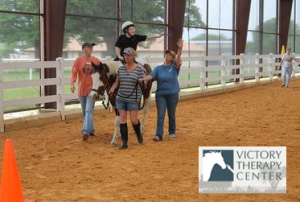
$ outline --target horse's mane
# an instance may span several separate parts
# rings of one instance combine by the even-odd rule
[[[205,155],[203,156],[206,157],[211,156],[222,152],[216,152],[212,151],[208,153],[203,154]]]
[[[107,65],[109,69],[109,75],[114,74],[116,74],[120,66],[122,66],[122,63],[118,61],[104,61],[106,62],[102,62]]]

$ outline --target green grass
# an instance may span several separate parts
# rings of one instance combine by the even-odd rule
[[[30,76],[30,74],[29,70],[7,70],[9,71],[4,71],[4,75],[3,78],[5,82],[10,81],[28,80],[29,80]],[[35,70],[33,70],[32,73],[32,79],[39,79],[40,77],[40,73]]]
[[[3,90],[3,97],[5,101],[12,100],[27,98],[35,98],[40,97],[40,88],[41,87],[38,86],[34,87],[29,87],[21,88],[7,89]],[[4,71],[4,73],[3,80],[6,82],[11,81],[15,81],[30,80],[30,74],[29,70],[7,70],[9,71]],[[33,105],[20,105],[18,106],[6,107],[5,106],[4,111],[18,110],[34,108],[37,106]],[[38,70],[33,70],[32,73],[32,80],[35,80],[40,78],[40,74]],[[65,86],[65,93],[70,93],[70,85],[68,84],[66,85]],[[71,71],[66,69],[65,73],[65,77],[70,77]]]
[[[198,73],[180,73],[179,75],[179,79],[182,80],[187,80],[198,79],[200,78],[200,74]],[[210,78],[219,77],[220,75],[220,71],[212,71],[208,73],[208,78]],[[199,87],[199,84],[195,84],[193,85],[186,85],[180,87],[182,88],[195,87]],[[221,82],[209,82],[208,85],[218,84]]]
[[[4,100],[9,100],[26,98],[35,97],[39,97],[40,95],[40,87],[37,86],[35,87],[18,88],[14,89],[5,89],[4,92]],[[4,72],[4,82],[13,81],[29,80],[30,78],[29,73],[30,75],[29,70],[11,70]],[[32,72],[32,80],[35,80],[40,78],[40,74],[38,71],[34,70]],[[65,86],[65,91],[66,93],[70,93],[70,85],[68,84],[66,85]],[[65,73],[65,77],[70,77],[71,71],[66,69]]]

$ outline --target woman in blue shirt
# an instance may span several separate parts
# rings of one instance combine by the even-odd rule
[[[181,64],[181,57],[183,44],[183,40],[179,39],[177,43],[178,47],[177,56],[176,56],[175,52],[171,50],[167,50],[165,53],[165,60],[164,64],[155,67],[151,73],[151,74],[142,79],[146,82],[152,79],[157,81],[157,88],[155,98],[156,96],[157,116],[157,125],[156,134],[153,140],[155,141],[159,141],[163,140],[164,126],[164,120],[166,111],[167,109],[169,120],[169,137],[174,138],[176,135],[176,118],[175,116],[176,112],[176,108],[178,101],[178,94],[180,91],[179,83],[177,78],[180,70]]]

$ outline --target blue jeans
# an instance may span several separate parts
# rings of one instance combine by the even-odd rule
[[[116,98],[115,108],[118,109],[119,109],[127,111],[132,111],[139,110],[139,104],[137,103],[132,103],[117,99]]]
[[[87,96],[81,96],[79,97],[81,105],[83,117],[83,125],[82,134],[87,133],[87,134],[94,133],[94,129],[93,118],[94,108],[95,102],[89,95]]]
[[[292,67],[283,67],[282,72],[282,85],[289,86],[290,82],[290,80],[292,72]],[[286,78],[287,76],[287,80]]]
[[[175,116],[176,112],[176,108],[178,101],[178,93],[174,93],[176,94],[160,95],[156,95],[157,118],[157,123],[156,136],[158,136],[162,139],[164,131],[164,121],[166,110],[167,109],[169,121],[169,134],[175,134],[176,132],[176,118]]]

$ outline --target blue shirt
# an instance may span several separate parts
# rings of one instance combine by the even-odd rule
[[[167,66],[163,64],[164,65],[160,65],[154,68],[150,75],[151,75],[153,79],[157,81],[157,86],[156,95],[163,95],[172,94],[180,92],[180,90],[179,83],[177,78],[180,70],[180,68],[176,68],[175,64],[173,62],[172,64]]]

